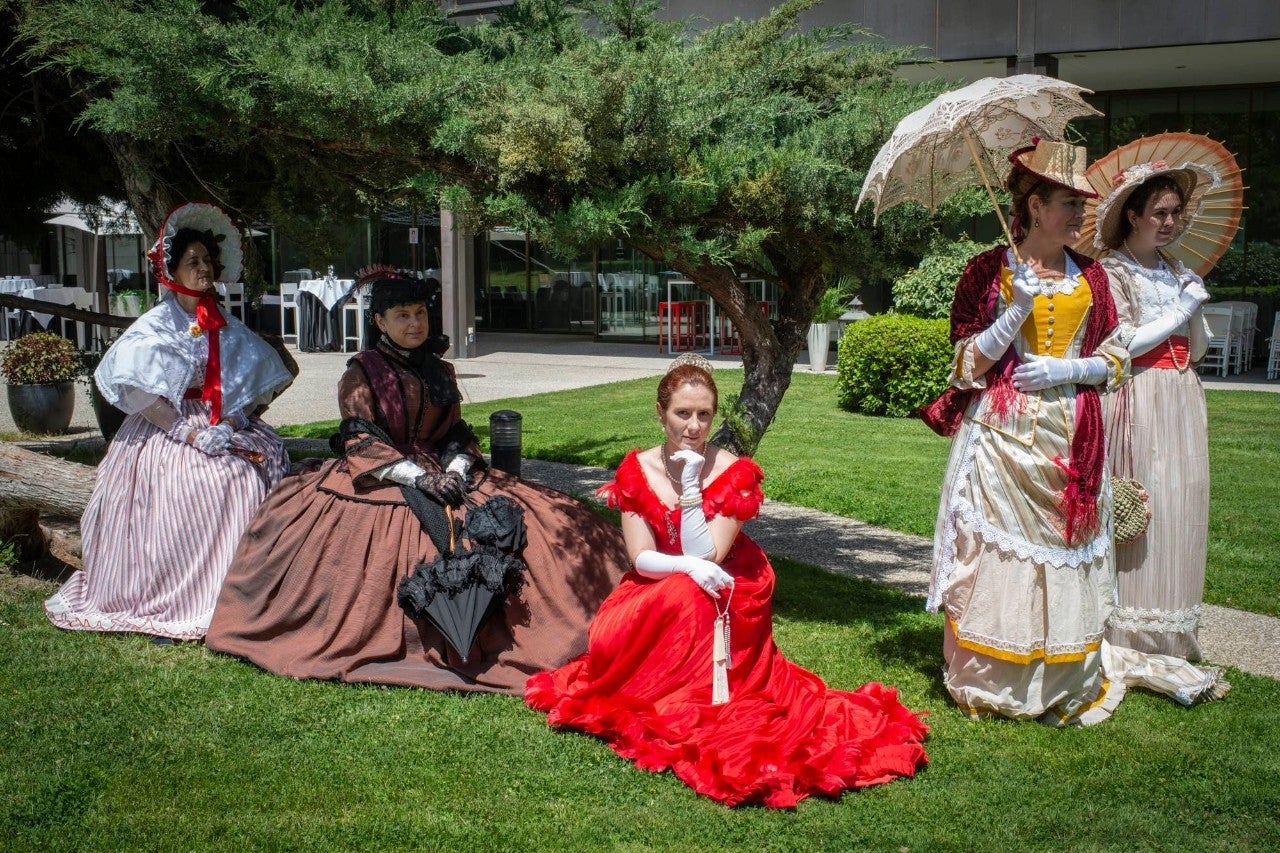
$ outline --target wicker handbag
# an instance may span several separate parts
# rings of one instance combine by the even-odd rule
[[[1113,501],[1114,538],[1117,544],[1124,544],[1137,538],[1145,532],[1152,516],[1152,511],[1149,505],[1149,495],[1142,483],[1132,478],[1112,477],[1111,481]]]
[[[1131,437],[1132,426],[1129,408],[1129,388],[1122,388],[1117,393],[1117,400],[1109,432],[1114,443],[1113,462],[1113,475],[1111,479],[1113,506],[1113,533],[1116,544],[1124,544],[1136,539],[1145,533],[1152,516],[1149,495],[1144,485],[1138,479],[1119,475],[1123,473],[1131,474],[1134,470]]]

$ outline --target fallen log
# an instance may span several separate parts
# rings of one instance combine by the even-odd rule
[[[0,442],[0,510],[33,510],[76,518],[83,514],[92,491],[96,469],[89,466],[30,451],[15,444]]]

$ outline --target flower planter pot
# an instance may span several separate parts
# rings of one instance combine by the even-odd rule
[[[55,384],[7,385],[8,402],[13,419],[18,428],[25,432],[39,434],[56,434],[66,432],[71,423],[75,399],[75,382],[70,381]]]
[[[103,396],[95,383],[90,379],[90,394],[96,420],[106,442],[110,442],[114,435],[119,430],[127,416],[126,413],[109,403]]]
[[[815,373],[825,372],[828,358],[831,335],[829,323],[812,323],[807,335],[808,352],[811,370]]]

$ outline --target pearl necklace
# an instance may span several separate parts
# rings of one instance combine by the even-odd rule
[[[1163,259],[1158,252],[1156,253],[1157,263],[1155,267],[1150,267],[1138,260],[1128,244],[1127,238],[1122,241],[1122,249],[1131,261],[1136,265],[1146,270],[1157,272],[1163,271],[1166,267]]]

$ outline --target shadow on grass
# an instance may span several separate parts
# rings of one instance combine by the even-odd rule
[[[871,650],[877,660],[910,668],[929,679],[931,694],[939,698],[946,696],[941,679],[942,664],[940,624],[938,618],[924,612],[922,600],[876,584],[870,581],[835,575],[824,569],[781,557],[770,557],[779,580],[773,597],[773,612],[780,617],[797,622],[817,622],[846,627],[865,626],[876,635]]]

